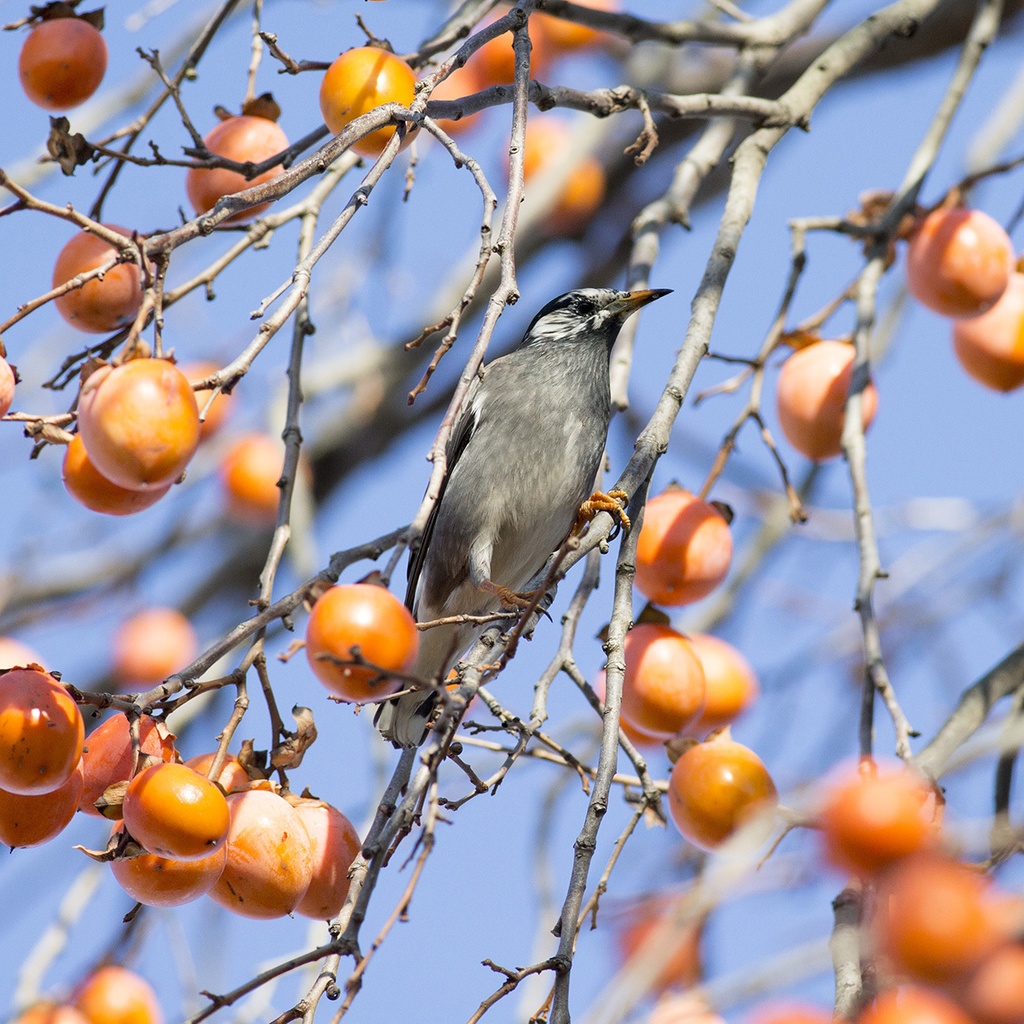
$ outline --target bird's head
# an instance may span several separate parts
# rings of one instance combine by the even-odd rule
[[[536,315],[530,324],[523,339],[523,345],[543,344],[592,340],[610,347],[624,322],[632,313],[652,301],[670,293],[671,289],[640,290],[629,292],[610,289],[585,288],[568,292],[548,302]]]

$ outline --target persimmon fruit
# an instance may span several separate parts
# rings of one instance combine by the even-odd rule
[[[626,635],[624,642],[625,669],[620,717],[642,733],[667,740],[694,721],[704,707],[706,692],[705,677],[698,658],[686,637],[670,627],[651,623],[645,623],[633,627]]]
[[[392,102],[408,107],[415,97],[415,74],[410,66],[396,55],[378,47],[364,46],[348,50],[335,59],[322,79],[319,96],[321,113],[328,128],[335,136],[342,131],[350,122],[384,104]],[[395,134],[396,128],[391,125],[376,129],[354,143],[351,148],[362,157],[377,158]]]
[[[348,870],[361,849],[361,841],[352,823],[338,809],[323,801],[304,798],[294,802],[293,806],[307,831],[311,850],[311,880],[307,890],[295,907],[295,912],[312,919],[327,920],[338,914],[344,904],[349,889]]]
[[[59,314],[72,326],[87,333],[107,333],[131,325],[141,307],[143,296],[140,268],[135,262],[117,262],[100,277],[96,277],[58,296],[54,301]],[[117,258],[120,251],[109,242],[86,231],[81,231],[72,237],[63,247],[57,257],[52,276],[52,286],[56,288]],[[106,224],[107,228],[125,237],[132,237],[132,231],[118,225]]]
[[[833,1024],[835,1018],[831,1012],[815,1005],[796,1002],[777,1002],[773,1001],[758,1005],[746,1019],[746,1024]]]
[[[125,685],[152,685],[160,682],[176,671],[181,669],[194,659],[198,650],[198,643],[194,629],[186,616],[176,609],[168,607],[150,607],[135,613],[121,623],[115,632],[112,640],[114,676]]]
[[[841,870],[869,876],[908,856],[935,844],[938,837],[934,791],[921,775],[903,764],[878,764],[874,762],[862,762],[851,768],[845,768],[828,785],[818,817],[825,859]]]
[[[961,862],[935,854],[923,853],[902,860],[886,872],[879,882],[877,913],[870,930],[877,945],[897,969],[923,983],[949,983],[965,975],[1008,938],[1006,921],[992,887],[985,876]]]
[[[219,772],[213,780],[227,793],[246,790],[250,787],[251,781],[245,770],[234,755],[227,754]],[[216,750],[188,758],[184,763],[189,767],[204,776],[210,777],[209,773],[216,756]]]
[[[490,40],[477,49],[469,59],[466,66],[472,66],[479,75],[484,87],[514,83],[515,71],[515,58],[512,32],[507,32]],[[552,56],[546,34],[537,27],[536,15],[530,17],[528,29],[531,45],[529,78],[536,78],[550,66]],[[496,16],[487,18],[479,27],[484,28],[496,20]]]
[[[0,788],[0,842],[12,848],[30,847],[43,844],[56,837],[70,822],[77,811],[84,786],[84,774],[80,760],[66,782],[51,792],[34,795],[15,794]]]
[[[77,16],[48,18],[36,25],[24,40],[19,57],[19,77],[26,95],[36,105],[50,111],[66,111],[81,104],[94,94],[104,78],[108,59],[107,47],[101,31]]]
[[[782,365],[777,382],[777,412],[782,432],[795,449],[811,460],[823,461],[841,454],[841,440],[845,419],[845,405],[850,388],[855,354],[853,346],[840,341],[822,340],[801,348],[788,357]],[[873,421],[877,410],[878,396],[874,384],[869,381],[862,393],[862,413],[865,430]]]
[[[256,525],[272,526],[277,520],[281,494],[278,484],[282,476],[285,453],[285,448],[281,440],[264,433],[249,433],[235,440],[224,454],[218,469],[229,515]]]
[[[36,667],[12,668],[0,676],[0,787],[16,794],[35,795],[50,793],[64,785],[75,770],[82,753],[84,734],[84,723],[79,708],[68,692],[52,675]]]
[[[668,792],[670,816],[682,835],[696,846],[706,850],[716,850],[739,829],[755,817],[768,814],[777,804],[777,790],[762,760],[749,748],[720,734],[701,743],[695,743],[679,757],[671,773]]]
[[[122,516],[135,514],[156,504],[170,489],[171,485],[143,490],[128,489],[112,482],[98,471],[90,459],[80,435],[76,433],[66,447],[62,468],[62,480],[68,493],[83,506],[95,512],[107,515]]]
[[[194,390],[197,406],[203,418],[200,429],[200,440],[205,441],[219,431],[230,414],[234,397],[219,390],[210,402],[212,391],[204,388]],[[181,371],[191,383],[196,383],[208,377],[220,369],[214,362],[197,362],[179,366]]]
[[[538,34],[543,36],[545,42],[544,51],[567,53],[581,49],[587,49],[599,46],[605,34],[599,30],[576,22],[546,14],[538,11],[531,18],[531,28],[536,27]],[[620,10],[618,0],[588,0],[579,6],[601,11],[614,12]]]
[[[73,1006],[65,1003],[59,1004],[48,1001],[41,1001],[30,1006],[13,1019],[12,1024],[90,1024],[89,1020],[77,1009]]]
[[[388,676],[388,672],[406,673],[412,669],[418,652],[419,638],[415,621],[406,607],[386,589],[372,584],[357,583],[333,586],[321,595],[311,611],[306,633],[306,654],[314,674],[333,692],[346,701],[359,702],[385,696],[401,687],[400,681]],[[359,664],[354,660],[356,653],[370,665]]]
[[[719,586],[726,577],[731,563],[733,544],[729,525],[719,509],[682,488],[673,486],[647,501],[637,546],[635,586],[644,596],[657,604],[679,606],[695,602],[706,596]]]
[[[132,778],[124,795],[122,814],[126,827],[134,839],[150,853],[175,859],[191,860],[209,856],[226,843],[229,823],[229,811],[225,796],[215,784],[186,765],[160,762],[149,766]]]
[[[880,992],[856,1019],[856,1024],[975,1024],[962,1008],[945,996],[917,985],[904,985]]]
[[[1019,1024],[1024,1018],[1024,946],[1019,942],[1010,942],[1000,947],[982,960],[966,982],[960,994],[962,1004],[977,1024]]]
[[[23,667],[33,664],[42,665],[42,659],[36,651],[29,646],[14,638],[6,636],[0,636],[0,673],[12,667]]]
[[[486,87],[479,70],[472,64],[468,63],[462,67],[454,69],[449,76],[440,82],[433,90],[430,97],[431,101],[445,101],[462,99],[482,90]],[[439,126],[452,136],[459,136],[473,129],[479,122],[479,113],[474,113],[457,119],[445,118],[436,119]]]
[[[945,316],[958,318],[978,316],[993,306],[1005,290],[1014,264],[1013,248],[1007,233],[995,220],[983,211],[958,207],[934,210],[923,219],[912,234],[908,247],[906,274],[908,291],[924,305]]]
[[[80,433],[91,462],[104,477],[122,487],[139,490],[164,488],[178,480],[195,452],[200,436],[199,412],[193,391],[184,375],[168,360],[141,357],[115,367],[105,366],[95,371],[82,386],[78,415]]]
[[[691,649],[696,655],[704,672],[706,687],[705,705],[698,717],[687,729],[690,734],[700,736],[733,722],[757,699],[760,689],[756,674],[748,661],[735,647],[720,638],[707,634],[690,634],[688,638]]]
[[[664,746],[665,737],[647,732],[630,723],[620,714],[619,731],[637,747]],[[602,669],[598,675],[593,688],[599,699],[604,703],[606,695],[606,672]]]
[[[108,862],[112,873],[119,886],[134,900],[148,906],[164,908],[181,906],[194,901],[207,893],[223,872],[227,856],[226,844],[207,856],[191,860],[183,860],[146,853],[126,859],[115,859]],[[124,830],[124,821],[118,821],[111,832],[115,837]]]
[[[211,153],[239,163],[259,164],[288,148],[289,144],[286,134],[275,120],[251,114],[242,114],[220,121],[204,138],[204,144]],[[221,167],[213,168],[191,168],[187,171],[185,186],[189,200],[197,214],[204,214],[211,210],[221,198],[270,181],[282,172],[283,167],[279,164],[250,179],[240,172]],[[270,203],[262,203],[236,212],[227,218],[223,223],[238,224],[253,220],[269,207]]]
[[[546,229],[553,234],[572,234],[583,230],[603,201],[606,188],[606,176],[600,160],[590,154],[578,158],[570,156],[571,137],[569,124],[565,119],[549,117],[534,117],[528,121],[523,154],[524,164],[524,180],[529,181],[548,171],[556,169],[564,160],[571,160],[571,167],[545,225]]]
[[[953,324],[953,346],[956,357],[964,369],[971,377],[987,387],[1000,392],[1011,392],[1024,384],[1024,275],[1014,271],[1003,294],[992,307],[977,317],[955,320]]]
[[[256,789],[228,795],[231,819],[227,845],[227,862],[223,873],[208,894],[218,904],[244,917],[266,919],[284,916],[294,910],[309,887],[312,876],[313,858],[309,836],[298,812],[281,796],[269,790]]]
[[[664,962],[650,983],[649,990],[659,993],[670,988],[691,989],[703,976],[701,952],[701,925],[696,921],[678,924],[671,921],[671,901],[667,907],[660,902],[644,901],[630,908],[617,932],[617,943],[624,965],[635,958],[657,955]],[[662,955],[665,946],[670,947],[666,955]]]
[[[97,968],[84,979],[74,993],[74,1005],[94,1024],[163,1024],[163,1015],[156,993],[148,981],[136,973],[116,964],[109,964]]]
[[[125,712],[115,712],[86,736],[82,757],[84,784],[79,809],[86,814],[99,817],[104,815],[93,805],[110,786],[130,780],[133,764],[133,754],[129,721]],[[174,737],[163,724],[146,715],[141,715],[139,721],[140,754],[166,761],[175,761]]]

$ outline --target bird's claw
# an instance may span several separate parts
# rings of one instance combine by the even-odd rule
[[[628,493],[620,489],[614,489],[608,492],[596,491],[580,507],[572,532],[578,534],[600,511],[605,511],[618,518],[618,527],[625,529],[630,529],[631,522],[623,507],[629,500]]]
[[[535,602],[536,596],[534,592],[519,593],[490,580],[485,580],[480,584],[480,588],[497,596],[506,607],[516,610],[525,610],[531,607]]]

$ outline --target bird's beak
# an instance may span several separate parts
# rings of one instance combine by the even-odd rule
[[[605,309],[604,314],[624,320],[635,311],[659,298],[671,293],[672,289],[650,289],[620,293]]]

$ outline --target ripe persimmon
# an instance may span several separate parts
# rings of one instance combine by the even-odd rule
[[[960,993],[961,1001],[973,1020],[979,1024],[1017,1024],[1024,1019],[1024,946],[1019,942],[1010,942],[1000,947],[984,959],[973,972]]]
[[[113,637],[113,675],[124,685],[152,685],[161,681],[193,660],[198,650],[196,634],[189,620],[179,610],[169,607],[150,607],[135,613],[121,623]]]
[[[107,333],[132,324],[143,300],[140,268],[136,262],[120,262],[115,264],[100,277],[96,277],[54,299],[57,310],[70,325],[82,331],[92,333]],[[80,231],[67,242],[58,254],[52,277],[52,284],[55,288],[116,258],[119,250],[107,241],[86,231]],[[130,238],[133,232],[119,225],[107,224],[108,229]]]
[[[941,854],[925,853],[903,859],[881,877],[876,918],[871,922],[875,943],[898,970],[916,980],[931,984],[954,986],[963,983],[966,977],[1009,939],[1019,919],[1012,915],[1012,905],[979,869]]]
[[[451,74],[437,85],[430,96],[431,100],[444,101],[461,99],[480,91],[486,87],[479,70],[472,64],[468,63],[462,67],[454,69]],[[463,134],[475,127],[479,120],[479,114],[474,113],[458,119],[440,118],[436,121],[449,135],[456,136]]]
[[[777,806],[777,790],[762,760],[750,749],[720,734],[706,741],[694,744],[679,757],[671,773],[668,792],[670,816],[683,836],[695,845],[706,850],[715,850],[744,825],[759,815],[766,815]]]
[[[30,1006],[13,1019],[12,1024],[90,1024],[87,1018],[71,1004],[59,1004],[44,1000]]]
[[[472,66],[480,77],[484,87],[513,84],[515,73],[514,37],[510,31],[490,40],[474,52],[465,66]],[[531,41],[529,78],[536,78],[550,66],[552,56],[545,33],[538,29],[533,14],[528,29]],[[497,16],[488,18],[478,27],[483,28],[495,20]]]
[[[850,388],[855,354],[853,346],[842,342],[829,340],[812,343],[789,356],[782,365],[777,383],[777,412],[782,432],[793,447],[808,458],[819,461],[833,458],[841,453],[841,438],[845,420],[845,405]],[[876,413],[878,397],[874,384],[869,381],[862,392],[862,412],[865,429],[869,427]]]
[[[295,908],[295,912],[312,919],[327,920],[338,914],[344,904],[349,888],[348,870],[361,849],[361,841],[354,827],[347,817],[334,807],[320,800],[302,798],[293,802],[293,806],[307,831],[311,850],[311,878],[309,886]]]
[[[699,715],[705,704],[706,686],[704,673],[699,660],[686,637],[668,626],[647,623],[636,626],[627,633],[624,642],[625,675],[623,682],[621,718],[646,735],[667,739],[686,727]]]
[[[140,490],[163,488],[179,479],[196,450],[200,434],[199,414],[193,390],[180,370],[166,359],[138,358],[115,367],[105,366],[92,373],[82,386],[78,414],[79,430],[91,462],[104,477],[125,488]]]
[[[156,994],[149,982],[139,975],[119,965],[109,964],[100,967],[90,973],[77,988],[74,994],[74,1005],[94,1024],[163,1024],[163,1014]]]
[[[144,905],[163,908],[182,906],[206,894],[223,872],[227,856],[226,844],[207,856],[191,860],[168,858],[146,853],[126,859],[115,859],[108,862],[112,873],[119,885],[131,898]],[[112,835],[117,837],[124,829],[124,821],[119,821],[113,826]]]
[[[129,722],[125,712],[116,712],[86,736],[82,757],[85,781],[79,807],[82,812],[94,816],[104,816],[94,805],[109,786],[130,780],[133,764],[133,755]],[[144,714],[139,720],[140,756],[146,755],[166,761],[175,761],[174,737],[164,724]]]
[[[192,860],[209,856],[226,842],[229,822],[229,813],[225,796],[215,784],[186,765],[162,762],[151,765],[133,777],[125,793],[122,808],[123,819],[129,832],[148,852],[173,859]]]
[[[0,841],[12,848],[30,847],[43,844],[56,837],[70,822],[77,811],[84,786],[84,774],[80,760],[66,782],[51,792],[34,795],[14,794],[0,788]]]
[[[306,654],[314,674],[333,692],[346,701],[359,702],[385,696],[401,687],[401,682],[386,675],[389,671],[404,673],[410,671],[415,662],[419,644],[418,632],[412,615],[398,599],[383,587],[357,583],[331,587],[320,596],[311,611],[306,633]],[[372,665],[356,664],[356,655]]]
[[[312,852],[308,834],[297,811],[281,796],[266,788],[230,794],[228,798],[231,820],[227,845],[227,861],[223,874],[210,890],[209,896],[220,905],[244,917],[267,919],[283,916],[294,910],[309,887],[312,876]]]
[[[700,736],[731,723],[756,700],[759,693],[759,684],[753,668],[737,649],[722,639],[708,634],[691,634],[687,638],[703,669],[706,683],[706,698],[704,708],[696,720],[687,728],[690,734]]]
[[[204,144],[211,153],[239,163],[259,164],[288,148],[290,141],[276,121],[260,116],[243,114],[220,121],[204,138]],[[250,179],[240,172],[221,167],[209,168],[190,168],[187,173],[185,185],[188,198],[197,214],[203,214],[212,209],[221,198],[269,181],[281,173],[283,168],[280,164],[275,166]],[[226,219],[224,223],[243,223],[254,219],[269,207],[267,202],[238,211]]]
[[[631,907],[617,931],[617,944],[624,964],[636,958],[647,958],[657,953],[663,964],[649,984],[649,990],[657,993],[669,988],[690,989],[701,980],[703,973],[701,953],[701,925],[697,920],[677,924],[673,919],[673,901],[644,900]],[[666,955],[662,955],[666,946],[670,947]]]
[[[976,1024],[957,1004],[941,994],[916,985],[902,985],[894,989],[888,989],[877,994],[856,1019],[856,1024]]]
[[[256,525],[272,526],[277,520],[281,495],[278,484],[282,476],[285,452],[282,440],[263,433],[250,433],[238,438],[226,451],[218,468],[228,512],[231,516]]]
[[[46,19],[36,25],[24,40],[19,57],[19,77],[26,95],[36,105],[50,111],[64,111],[79,105],[92,96],[101,83],[106,71],[108,56],[106,43],[100,31],[86,20],[73,16]]]
[[[210,403],[211,389],[200,389],[194,391],[198,409],[202,416],[205,409],[205,415],[201,422],[200,435],[201,441],[205,441],[219,430],[229,415],[233,402],[233,396],[219,391]],[[198,362],[181,365],[179,369],[191,383],[196,383],[216,372],[219,368],[214,362]]]
[[[1009,938],[1005,916],[988,879],[978,871],[958,861],[934,854],[924,853],[902,859],[883,875],[879,883],[876,917],[870,924],[875,943],[897,969],[924,983],[949,983],[961,978]]]
[[[7,360],[0,357],[0,416],[6,415],[13,403],[16,385],[15,374]]]
[[[546,14],[538,11],[531,17],[531,29],[536,28],[538,35],[544,37],[544,52],[554,51],[569,52],[584,48],[598,47],[605,36],[601,31],[576,22]],[[618,0],[588,0],[579,6],[607,12],[613,12],[619,9]]]
[[[23,667],[33,664],[42,665],[42,659],[31,647],[11,637],[0,636],[0,673],[16,666]]]
[[[844,768],[828,786],[818,818],[826,860],[841,870],[870,875],[911,854],[916,853],[935,843],[939,835],[934,792],[924,778],[904,764],[878,764],[874,762],[860,762],[856,766]]]
[[[977,317],[955,320],[953,326],[953,345],[956,356],[961,365],[970,376],[987,387],[1003,392],[1010,392],[1024,384],[1024,275],[1014,271],[1004,292],[992,307]]]
[[[212,780],[224,789],[226,793],[245,790],[250,787],[251,781],[248,775],[236,757],[231,754],[227,754],[217,776]],[[200,774],[209,778],[209,772],[216,756],[216,750],[188,758],[184,763]]]
[[[665,736],[655,735],[638,728],[626,720],[620,713],[619,730],[624,735],[637,747],[664,746]],[[606,694],[606,672],[602,669],[599,673],[593,687],[596,694],[603,704]]]
[[[378,47],[362,46],[343,52],[329,67],[321,84],[319,96],[321,113],[329,130],[336,135],[352,121],[384,104],[393,102],[408,107],[415,97],[415,74],[410,66],[396,55]],[[371,132],[354,143],[351,148],[360,155],[371,158],[379,156],[395,133],[395,126],[385,126]]]
[[[11,668],[0,676],[0,787],[16,794],[35,795],[50,793],[64,785],[75,770],[82,753],[84,734],[84,723],[77,705],[66,689],[53,676],[37,667]]]
[[[635,586],[644,596],[655,603],[672,606],[686,605],[703,598],[721,584],[729,571],[733,548],[731,530],[722,513],[713,505],[698,498],[688,491],[673,485],[662,493],[648,500],[637,545]]]
[[[993,306],[1006,288],[1014,263],[1013,247],[1006,232],[992,217],[982,211],[957,207],[933,210],[917,225],[911,237],[907,254],[907,284],[909,292],[924,305],[945,316],[959,318],[977,316]]]
[[[758,1005],[746,1019],[746,1024],[833,1024],[834,1017],[832,1012],[811,1004],[791,1002],[773,1002]]]
[[[95,512],[108,515],[121,516],[131,515],[151,507],[169,491],[171,485],[145,490],[128,489],[110,481],[97,470],[89,458],[80,434],[75,434],[66,448],[62,468],[62,478],[65,488],[71,496],[83,506]]]
[[[593,155],[585,155],[580,158],[570,157],[571,136],[569,124],[565,119],[546,115],[532,117],[528,122],[523,153],[524,165],[524,179],[527,181],[555,168],[564,160],[572,159],[572,166],[548,218],[545,222],[545,228],[554,234],[572,234],[583,230],[603,201],[606,187],[605,172],[599,159]]]

